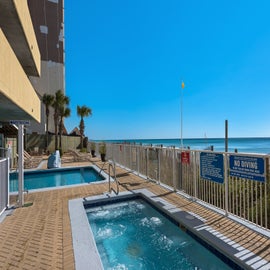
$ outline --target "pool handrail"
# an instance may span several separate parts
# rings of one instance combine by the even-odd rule
[[[106,163],[106,162],[107,161],[103,162],[103,164],[101,168],[100,169],[99,173],[100,175],[103,170],[104,172],[104,167]]]
[[[109,193],[111,193],[111,191],[115,191],[114,192],[117,196],[119,193],[119,183],[116,176],[115,169],[115,162],[110,161],[108,164],[108,168],[109,182]],[[113,171],[113,176],[115,177],[113,177],[116,183],[117,187],[117,191],[116,191],[112,188],[111,187],[111,180],[110,182],[111,176],[110,171],[111,167]]]

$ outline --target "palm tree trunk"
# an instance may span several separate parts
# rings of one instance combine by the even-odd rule
[[[59,149],[58,148],[58,132],[57,125],[55,125],[55,150]]]
[[[84,129],[85,129],[84,120],[82,116],[81,118],[80,125],[80,129],[81,143],[80,142],[81,146],[81,149],[83,149],[83,143]]]
[[[63,148],[62,147],[61,136],[61,132],[59,130],[59,149]]]
[[[58,148],[58,122],[57,124],[58,117],[56,116],[54,116],[54,120],[55,130],[55,152]]]
[[[64,121],[60,120],[59,129],[59,147],[61,151],[62,149],[62,140],[63,126],[63,122]]]

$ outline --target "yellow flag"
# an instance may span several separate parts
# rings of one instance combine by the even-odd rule
[[[182,88],[183,90],[185,86],[185,85],[183,81],[182,82],[181,86]]]

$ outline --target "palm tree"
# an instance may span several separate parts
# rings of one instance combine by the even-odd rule
[[[58,90],[55,94],[55,96],[54,101],[52,107],[53,105],[54,111],[54,118],[55,136],[55,150],[58,149],[58,130],[60,114],[60,108],[65,106],[69,104],[69,97],[65,96],[61,90]]]
[[[84,121],[84,117],[87,117],[92,115],[92,111],[91,108],[86,107],[88,106],[83,105],[82,107],[78,106],[77,107],[77,113],[79,117],[81,117],[79,128],[80,130],[81,143],[80,141],[81,150],[83,147],[83,141],[85,126]]]
[[[52,106],[54,100],[54,96],[49,94],[44,94],[42,98],[42,101],[45,106],[46,120],[46,150],[48,150],[48,143],[49,145],[48,138],[48,133],[49,117],[50,111],[49,107]]]
[[[70,108],[63,106],[61,108],[60,106],[59,114],[60,118],[59,127],[59,132],[60,136],[59,145],[60,149],[62,149],[62,136],[64,127],[63,118],[66,118],[70,116],[71,112]]]

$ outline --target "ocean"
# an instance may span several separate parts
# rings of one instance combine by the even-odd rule
[[[235,152],[236,149],[238,153],[249,153],[270,154],[270,138],[258,137],[260,138],[228,138],[228,152]],[[208,149],[212,146],[214,151],[219,152],[225,152],[225,138],[197,138],[195,139],[183,139],[183,146],[192,150],[199,150]],[[126,143],[147,145],[158,146],[162,145],[165,147],[169,147],[174,146],[179,148],[181,143],[180,139],[131,139],[127,140],[106,140],[106,142],[117,143]]]

